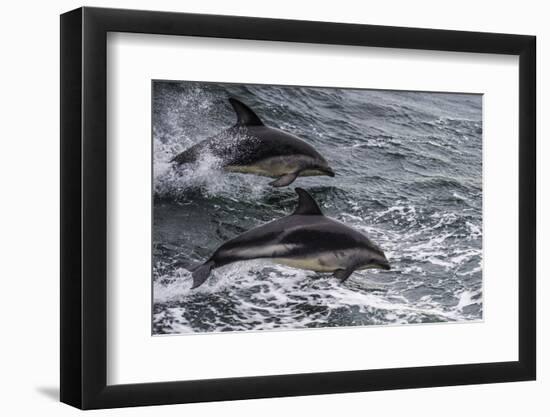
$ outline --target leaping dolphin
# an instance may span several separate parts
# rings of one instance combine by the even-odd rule
[[[269,185],[280,187],[289,185],[299,176],[310,176],[327,175],[333,177],[334,172],[327,162],[312,146],[295,136],[279,129],[266,126],[256,114],[245,104],[234,98],[228,99],[237,114],[237,123],[224,131],[189,148],[172,159],[178,165],[195,162],[205,153],[210,153],[221,160],[225,170],[232,172],[247,173],[277,178]]]
[[[297,208],[292,214],[252,229],[222,244],[206,262],[192,271],[193,283],[192,288],[197,288],[205,282],[213,269],[235,262],[256,259],[269,259],[275,263],[318,272],[331,272],[344,283],[355,270],[371,268],[390,269],[390,265],[383,251],[363,234],[333,219],[324,216],[312,196],[301,188],[296,188],[299,199]]]

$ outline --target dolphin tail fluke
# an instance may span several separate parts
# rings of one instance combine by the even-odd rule
[[[195,289],[201,285],[206,281],[210,274],[210,273],[214,266],[214,261],[209,261],[194,269],[192,272],[193,283],[191,289]]]
[[[297,177],[299,173],[295,172],[296,173],[292,173],[286,174],[280,177],[276,180],[269,183],[274,187],[280,187],[287,186],[293,182]]]
[[[192,147],[182,152],[171,159],[170,162],[178,165],[182,165],[196,161],[197,157],[196,153],[195,148]]]

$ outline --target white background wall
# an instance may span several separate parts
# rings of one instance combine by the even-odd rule
[[[0,278],[2,282],[0,308],[1,337],[0,346],[0,408],[2,415],[74,415],[78,411],[57,402],[58,391],[59,229],[58,213],[59,207],[59,14],[82,5],[79,1],[64,0],[56,2],[22,1],[2,4],[0,87],[0,174],[2,202],[0,206]],[[550,294],[550,285],[547,280],[550,270],[545,262],[550,248],[550,219],[542,214],[550,212],[550,193],[547,185],[550,178],[550,165],[542,166],[550,157],[550,146],[542,140],[549,132],[549,123],[543,119],[550,95],[548,79],[550,52],[550,29],[545,2],[532,0],[514,1],[494,1],[464,0],[452,2],[413,0],[368,2],[347,0],[325,2],[317,1],[281,0],[266,2],[255,0],[148,1],[144,0],[88,1],[85,5],[221,14],[227,14],[449,29],[533,34],[538,36],[538,154],[539,270],[538,381],[534,382],[291,398],[99,411],[93,415],[151,415],[236,416],[317,415],[326,416],[347,413],[369,415],[446,416],[518,415],[541,416],[550,414],[550,367],[548,358],[550,329],[547,322],[550,311],[543,294]]]

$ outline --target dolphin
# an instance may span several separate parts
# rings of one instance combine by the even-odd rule
[[[299,200],[295,211],[290,215],[273,221],[252,229],[222,244],[204,264],[191,269],[193,281],[192,288],[197,288],[205,282],[213,269],[235,262],[256,259],[269,259],[275,263],[318,272],[332,272],[335,277],[345,282],[355,270],[371,268],[390,269],[390,265],[382,249],[363,234],[335,220],[323,215],[315,200],[304,189],[296,188]]]
[[[228,98],[237,116],[237,121],[235,125],[210,138],[203,140],[174,157],[171,161],[178,165],[193,163],[199,159],[204,153],[209,153],[220,159],[225,170],[232,172],[247,173],[277,178],[269,184],[277,188],[289,185],[299,176],[312,176],[325,175],[333,177],[335,173],[324,158],[309,144],[295,136],[282,130],[267,126],[260,119],[250,108],[240,101],[234,98]]]

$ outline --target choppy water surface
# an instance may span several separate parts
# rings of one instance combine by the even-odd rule
[[[480,95],[216,84],[154,81],[153,93],[154,195],[153,261],[153,332],[157,334],[243,330],[283,329],[477,320],[482,319],[482,101]],[[325,214],[366,233],[383,248],[392,266],[392,271],[357,271],[343,284],[331,276],[258,261],[237,263],[217,269],[203,286],[190,291],[191,277],[186,267],[204,262],[221,243],[253,227],[291,213],[296,203],[295,186],[306,188],[319,203]],[[221,172],[219,162],[207,155],[188,169],[174,169],[168,160],[190,146],[234,124],[236,117],[227,100],[230,95],[240,99],[254,109],[265,123],[297,135],[315,147],[337,172],[337,177],[300,177],[291,186],[277,189],[268,186],[269,178]]]

